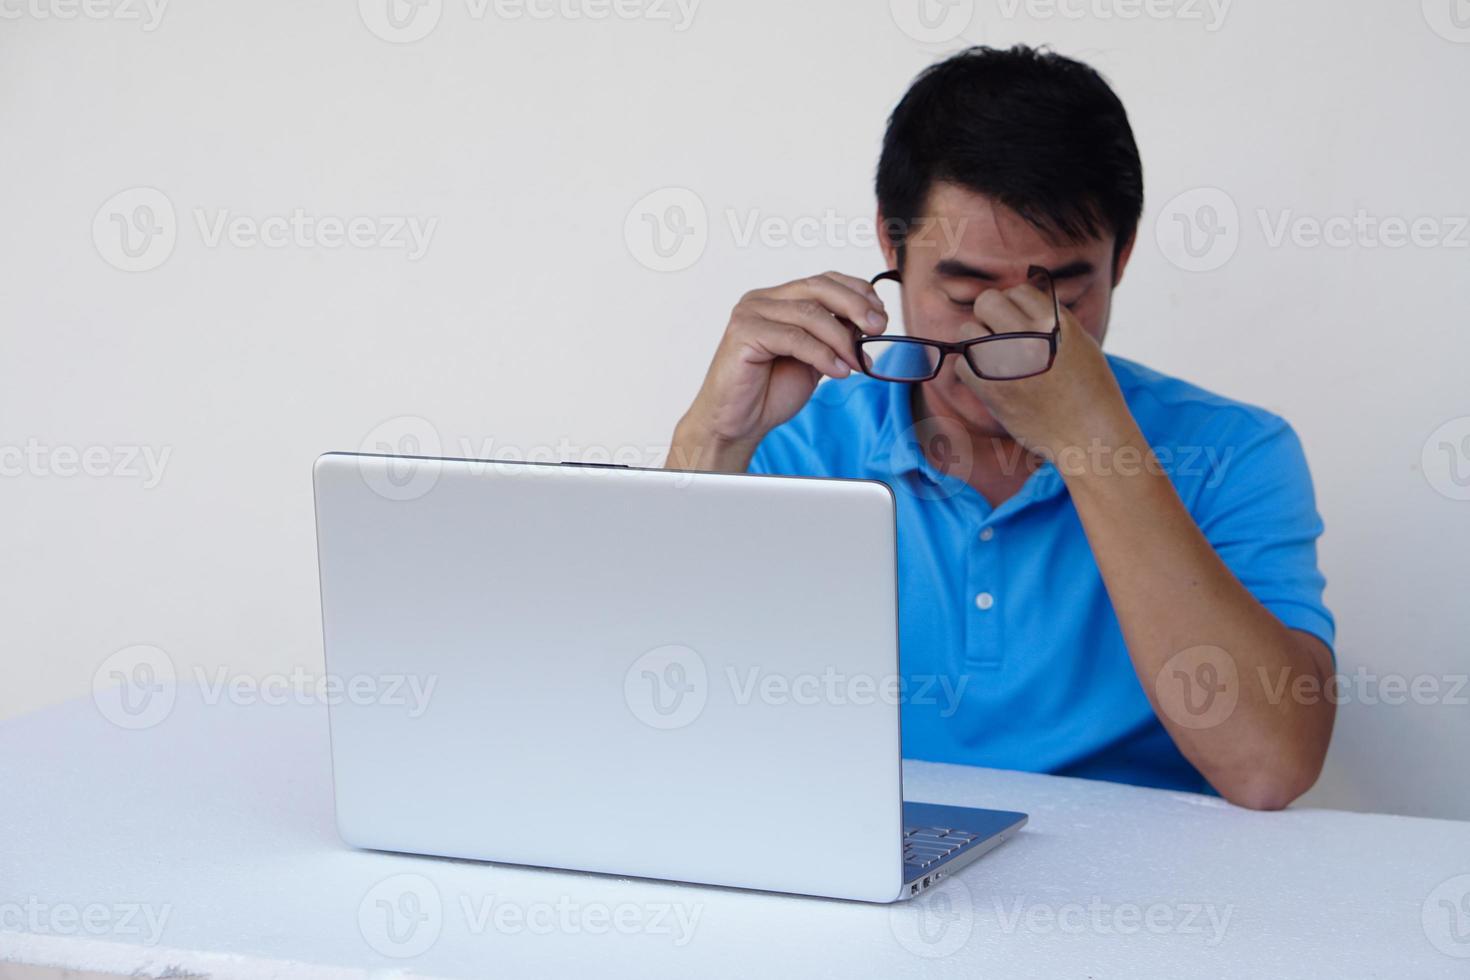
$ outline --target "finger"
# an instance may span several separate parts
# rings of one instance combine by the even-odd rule
[[[887,315],[875,290],[869,286],[861,291],[826,275],[817,275],[789,283],[772,290],[769,297],[781,299],[813,299],[823,304],[834,314],[845,318],[867,333],[879,333],[887,326]]]
[[[827,271],[824,275],[864,296],[877,311],[886,315],[886,308],[881,295],[873,284],[865,279],[834,271]]]
[[[991,289],[983,292],[977,297],[973,307],[976,318],[982,326],[992,333],[1021,332],[1036,330],[1034,318],[1024,310],[1010,294],[1010,290]]]
[[[1028,314],[1033,323],[1055,323],[1054,313],[1055,308],[1051,302],[1051,292],[1046,291],[1029,282],[1024,282],[1017,287],[1012,287],[1005,292],[1014,304]]]
[[[1050,332],[1057,329],[1062,337],[1078,333],[1086,334],[1073,310],[1058,302],[1052,292],[1032,284],[1025,284],[1009,290],[1013,300],[1022,311],[1032,317],[1033,325],[1030,329],[1039,332]]]
[[[1015,286],[1007,291],[1007,295],[1022,312],[1029,317],[1033,325],[1030,329],[1040,331],[1049,331],[1056,325],[1058,308],[1053,295],[1031,283]]]
[[[839,354],[852,369],[860,369],[850,324],[842,321],[820,302],[808,299],[787,300],[759,299],[750,303],[751,311],[770,321],[789,324],[799,327],[811,333],[826,346]]]
[[[850,375],[851,369],[843,357],[812,333],[795,324],[770,320],[755,314],[750,314],[737,322],[733,337],[737,342],[761,355],[765,361],[781,357],[794,358],[831,377],[844,378]]]

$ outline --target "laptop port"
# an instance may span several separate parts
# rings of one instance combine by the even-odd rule
[[[930,884],[931,879],[927,875],[922,882],[923,887],[927,888]]]
[[[919,886],[916,882],[915,884],[911,885],[911,889],[910,894],[913,895],[917,894],[918,888],[919,890]]]

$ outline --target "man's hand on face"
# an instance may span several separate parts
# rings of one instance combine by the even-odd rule
[[[1029,378],[996,381],[979,378],[963,358],[955,358],[959,378],[980,398],[997,422],[1024,448],[1049,458],[1068,446],[1086,447],[1095,440],[1111,445],[1135,424],[1111,369],[1097,341],[1085,331],[1073,313],[1064,306],[1060,310],[1060,334],[1055,362],[1047,372]],[[979,295],[974,304],[975,318],[968,338],[1013,332],[1050,331],[1056,323],[1052,297],[1029,283],[1006,289],[989,289]]]
[[[843,379],[859,368],[850,327],[838,320],[843,317],[870,335],[886,330],[888,318],[877,292],[864,280],[832,271],[745,294],[734,308],[701,389],[677,428],[668,463],[669,467],[744,471],[755,447],[768,431],[791,418],[806,404],[822,375]]]

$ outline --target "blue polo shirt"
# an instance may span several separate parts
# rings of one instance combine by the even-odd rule
[[[928,462],[919,444],[949,437],[941,422],[914,427],[909,386],[858,376],[822,382],[802,411],[759,443],[750,472],[875,479],[890,485],[897,501],[900,651],[905,697],[902,709],[904,755],[910,758],[1105,779],[1141,785],[1212,792],[1202,776],[1178,751],[1149,704],[1129,656],[1112,604],[1062,477],[1050,462],[1035,470],[1017,494],[995,508],[963,480],[940,473]],[[1286,625],[1334,644],[1334,620],[1321,599],[1325,581],[1317,566],[1316,541],[1322,531],[1306,460],[1297,437],[1286,421],[1264,410],[1227,399],[1122,358],[1108,357],[1132,414],[1206,538],[1245,587]]]

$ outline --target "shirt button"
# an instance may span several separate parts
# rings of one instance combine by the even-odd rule
[[[995,533],[993,528],[987,527],[980,531],[979,536],[981,541],[987,542],[993,539]]]
[[[976,596],[975,601],[976,606],[982,611],[991,609],[994,604],[994,598],[992,594],[988,592],[981,592]]]

